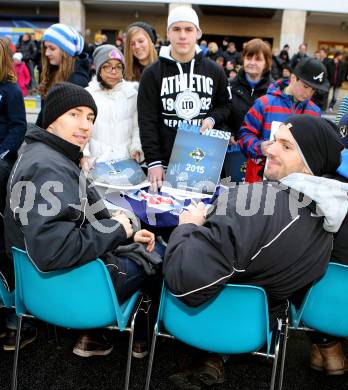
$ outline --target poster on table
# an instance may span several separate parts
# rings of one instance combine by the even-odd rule
[[[192,196],[211,197],[214,193],[219,180],[230,136],[231,133],[216,129],[207,129],[202,135],[199,131],[199,127],[185,124],[178,129],[167,171],[166,172],[164,184],[161,191],[163,192],[178,196]]]
[[[94,168],[90,172],[90,178],[94,183],[95,185],[108,188],[128,190],[146,187],[150,185],[140,165],[134,159],[124,159],[122,160],[111,160],[104,162],[97,162]]]

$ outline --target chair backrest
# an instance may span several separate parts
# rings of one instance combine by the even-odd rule
[[[232,354],[252,352],[258,350],[267,343],[268,354],[270,348],[271,334],[269,330],[267,297],[264,290],[258,287],[246,285],[234,285],[230,284],[225,286],[219,294],[209,301],[196,308],[187,306],[169,292],[169,290],[163,287],[158,319],[169,333],[178,339],[194,347],[213,352]]]
[[[328,268],[324,276],[314,284],[308,292],[301,307],[300,311],[299,318],[305,326],[309,327],[324,333],[340,337],[348,337],[348,266],[336,263],[329,263]]]
[[[2,278],[2,275],[0,275],[0,305],[2,305],[9,308],[10,306],[11,308],[14,304],[14,293],[9,291],[6,281]]]
[[[84,265],[64,270],[45,272],[40,272],[30,259],[25,251],[12,247],[15,269],[15,278],[16,288],[15,299],[17,315],[30,314],[49,323],[64,327],[80,329],[96,328],[111,325],[118,325],[120,329],[126,326],[123,322],[122,307],[119,306],[114,290],[110,276],[103,262],[99,258]]]

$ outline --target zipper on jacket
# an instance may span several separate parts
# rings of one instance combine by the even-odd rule
[[[254,88],[252,88],[251,91],[251,96],[253,96],[254,90]]]

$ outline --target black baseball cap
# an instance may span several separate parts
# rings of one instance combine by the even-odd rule
[[[328,92],[330,85],[327,79],[327,72],[326,68],[319,60],[312,58],[306,58],[302,59],[300,63],[296,66],[293,72],[297,77],[307,85],[314,89],[323,91]]]
[[[340,120],[338,126],[339,130],[339,134],[341,138],[341,140],[347,149],[348,149],[348,111],[347,113],[343,115],[343,116]]]

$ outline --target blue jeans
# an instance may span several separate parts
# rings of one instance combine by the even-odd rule
[[[110,273],[112,279],[119,303],[120,304],[124,303],[128,299],[138,290],[139,290],[146,280],[153,278],[151,276],[147,275],[143,267],[142,267],[129,258],[123,256],[119,256],[115,261],[115,264],[108,261],[106,265]],[[156,242],[155,246],[155,250],[163,259],[165,251],[165,247],[161,243]]]
[[[135,293],[140,288],[143,283],[148,277],[143,268],[130,259],[126,257],[119,257],[120,263],[119,262],[120,269],[114,273],[114,270],[110,269],[110,265],[107,266],[111,275],[111,279],[112,279],[119,303],[119,305],[123,303]]]

